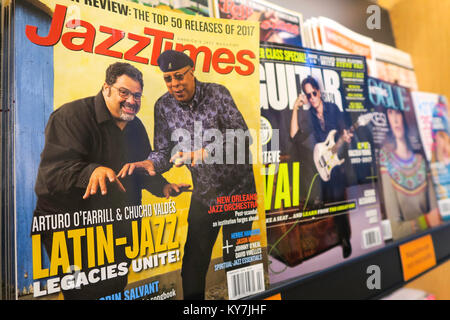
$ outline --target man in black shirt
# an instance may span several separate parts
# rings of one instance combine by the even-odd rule
[[[297,149],[297,154],[304,166],[302,181],[306,183],[302,189],[309,190],[311,181],[313,181],[313,177],[317,170],[313,159],[314,149],[317,144],[326,141],[332,131],[336,130],[336,146],[342,145],[342,148],[338,148],[337,152],[343,151],[346,155],[348,146],[351,142],[353,135],[347,128],[343,115],[336,104],[323,101],[321,92],[317,81],[313,77],[309,76],[303,80],[301,86],[304,94],[300,94],[295,103],[291,119],[290,136]],[[331,171],[328,182],[319,177],[318,181],[311,186],[311,198],[309,201],[314,208],[322,208],[324,203],[331,203],[346,200],[346,188],[348,185],[347,177],[351,174],[351,169],[347,168],[343,165],[338,165]],[[348,257],[351,253],[350,237],[351,233],[347,214],[335,216],[329,219],[334,219],[341,237],[344,257]],[[308,101],[311,107],[305,111],[303,107]],[[345,165],[349,165],[350,162],[346,160]],[[337,142],[341,139],[341,143]]]
[[[34,218],[56,214],[70,213],[73,224],[75,213],[110,211],[115,215],[118,210],[124,211],[124,206],[141,205],[141,192],[143,188],[160,197],[178,194],[184,185],[169,184],[161,175],[149,176],[131,176],[119,180],[116,174],[125,163],[144,160],[152,150],[145,128],[136,115],[140,108],[143,85],[142,73],[128,63],[116,63],[109,66],[106,72],[106,79],[101,91],[95,96],[81,99],[65,104],[52,113],[47,124],[45,132],[45,144],[41,157],[35,189],[38,198]],[[95,299],[122,292],[127,283],[127,274],[68,290],[63,290],[64,299]],[[88,264],[89,245],[85,237],[79,237],[81,244],[67,236],[68,256],[73,267],[81,245],[81,271],[102,267],[98,261],[94,266]],[[113,219],[113,232],[114,239],[126,238],[128,245],[131,241],[131,220]],[[32,233],[40,233],[48,255],[52,260],[52,248],[55,229],[35,231],[33,227]],[[114,264],[130,261],[125,254],[125,245],[114,244]],[[69,271],[59,267],[58,275],[65,274]],[[98,229],[98,224],[80,225],[80,228],[94,226]],[[103,221],[101,228],[105,228],[105,220],[98,217],[97,222]]]
[[[340,145],[337,140],[341,139],[343,143],[338,153],[345,150],[346,147],[351,141],[353,134],[347,130],[343,115],[336,104],[323,101],[321,92],[318,84],[316,80],[310,76],[304,79],[302,83],[302,88],[304,95],[300,94],[294,105],[294,109],[292,113],[290,134],[293,141],[297,146],[305,149],[305,154],[312,156],[314,152],[314,147],[319,143],[326,141],[331,131],[336,130],[335,140],[336,145]],[[337,166],[331,170],[330,176],[326,182],[321,179],[322,189],[322,200],[327,202],[339,201],[345,199],[346,174],[343,166]],[[309,110],[304,110],[303,107],[308,102],[311,104]],[[310,162],[314,166],[313,161]]]

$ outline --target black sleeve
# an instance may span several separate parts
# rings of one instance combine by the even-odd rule
[[[140,174],[139,179],[140,179],[140,183],[143,189],[145,189],[154,195],[158,197],[164,197],[163,190],[164,186],[170,183],[162,176],[163,175],[158,174],[154,176],[151,176],[147,174]]]
[[[69,113],[56,110],[50,117],[45,130],[45,143],[43,151],[41,155],[41,161],[39,169],[39,178],[44,187],[51,193],[68,193],[73,187],[82,188],[86,188],[92,173],[100,164],[87,162],[90,143],[90,130],[89,126],[81,115],[74,116]]]
[[[303,144],[310,145],[310,144],[314,145],[315,141],[314,134],[310,117],[309,110],[305,110],[301,107],[298,111],[298,119],[299,129],[293,138],[291,138],[293,143],[299,145]]]
[[[334,110],[333,114],[334,113],[337,120],[336,120],[338,128],[337,127],[339,135],[342,134],[343,130],[346,129],[347,129],[348,131],[349,127],[346,122],[344,116],[344,112],[341,112],[337,105],[335,104],[331,104],[331,106]]]

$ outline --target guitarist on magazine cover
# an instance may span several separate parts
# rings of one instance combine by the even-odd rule
[[[346,159],[348,146],[352,139],[353,135],[347,128],[343,115],[336,104],[324,101],[317,81],[313,77],[309,76],[301,82],[301,87],[304,94],[300,94],[295,102],[291,119],[290,136],[294,144],[295,153],[299,155],[303,163],[302,170],[302,179],[305,183],[302,188],[308,190],[310,184],[314,180],[307,208],[315,209],[320,208],[325,204],[345,200],[348,183],[347,171],[349,174],[352,170],[346,171],[345,167],[350,161],[339,162],[333,167],[328,177],[319,176],[313,179],[314,175],[318,173],[318,166],[313,159],[317,144],[329,141],[336,146],[336,155],[340,157],[344,152]],[[339,234],[342,239],[343,254],[346,258],[351,254],[350,235],[350,228],[348,214],[328,218],[335,220]],[[307,110],[303,107],[309,102],[311,107]]]

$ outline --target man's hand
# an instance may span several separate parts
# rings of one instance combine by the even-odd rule
[[[206,150],[202,148],[198,150],[190,152],[184,152],[180,151],[176,153],[171,157],[170,162],[174,163],[175,167],[179,167],[187,163],[191,163],[192,166],[194,166],[198,163],[208,158],[208,154]]]
[[[351,140],[353,136],[354,135],[347,130],[345,128],[343,131],[342,138],[346,143],[350,144],[351,142]]]
[[[163,189],[163,193],[166,198],[168,198],[171,196],[177,196],[183,192],[188,191],[188,190],[191,186],[187,184],[166,184]]]
[[[131,163],[128,163],[124,165],[117,175],[119,178],[123,178],[127,176],[128,175],[132,175],[135,169],[142,169],[146,171],[151,176],[157,175],[154,166],[153,161],[149,160],[145,160],[143,161]]]
[[[86,199],[93,195],[97,193],[98,188],[100,188],[102,196],[107,194],[107,186],[106,179],[108,179],[110,183],[115,183],[119,188],[122,192],[126,192],[124,187],[117,177],[112,169],[106,167],[100,166],[95,169],[92,173],[87,187],[84,196],[83,194],[83,199]]]
[[[294,104],[294,109],[295,111],[302,107],[303,107],[303,105],[307,103],[307,100],[306,95],[300,93],[296,100]]]

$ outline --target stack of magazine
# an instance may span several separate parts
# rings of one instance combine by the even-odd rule
[[[88,1],[54,0],[15,0],[2,3],[1,76],[2,188],[2,297],[9,299],[100,299],[105,300],[240,299],[260,293],[287,280],[314,273],[381,248],[386,244],[438,225],[450,218],[450,131],[447,99],[442,95],[419,91],[411,55],[355,32],[328,18],[317,17],[304,20],[302,14],[263,0],[129,0]]]

